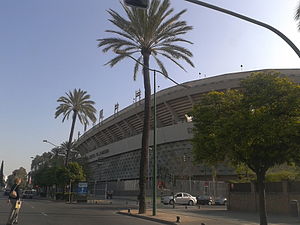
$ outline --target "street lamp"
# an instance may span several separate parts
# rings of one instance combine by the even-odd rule
[[[149,2],[149,0],[124,0],[124,3],[127,5],[134,7],[142,8],[144,9],[148,8]]]
[[[115,52],[116,54],[125,55],[132,59],[139,64],[150,71],[154,71],[153,84],[154,88],[153,89],[153,115],[154,113],[153,120],[153,157],[152,155],[153,161],[153,177],[152,186],[153,184],[152,191],[152,213],[154,217],[156,215],[157,185],[157,151],[156,153],[157,147],[157,142],[156,144],[157,136],[156,138],[157,134],[156,128],[157,130],[156,113],[156,72],[161,74],[166,78],[170,80],[177,85],[181,86],[185,88],[190,88],[189,86],[182,84],[179,83],[172,79],[162,72],[148,67],[142,63],[140,62],[132,56],[121,50],[116,50]]]
[[[44,143],[47,143],[52,145],[56,147],[60,147],[59,146],[54,144],[51,142],[47,140],[43,140]]]
[[[208,8],[227,14],[238,18],[249,22],[265,28],[275,33],[276,34],[286,42],[294,51],[298,56],[300,59],[300,51],[292,41],[281,32],[275,28],[265,23],[240,14],[220,7],[197,0],[185,0],[185,1],[199,5]],[[124,3],[132,7],[140,7],[145,9],[148,7],[148,3],[144,0],[125,0]]]

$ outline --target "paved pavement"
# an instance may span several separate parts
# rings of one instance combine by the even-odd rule
[[[29,225],[82,225],[86,224],[93,225],[99,224],[110,225],[147,225],[170,224],[176,224],[176,217],[179,216],[182,225],[201,225],[201,223],[208,225],[250,225],[259,224],[258,214],[252,213],[241,213],[228,211],[222,206],[201,206],[200,209],[196,206],[178,206],[174,209],[169,205],[158,204],[157,216],[152,216],[151,206],[151,202],[148,202],[147,207],[148,209],[146,214],[140,215],[137,212],[138,207],[136,199],[124,198],[108,200],[100,200],[95,204],[78,203],[76,204],[67,204],[63,202],[44,200],[25,200],[21,211],[20,218],[21,222],[18,224]],[[300,224],[300,218],[285,216],[273,215],[269,215],[269,225],[293,225]],[[9,209],[5,201],[7,199],[0,196],[0,225],[4,225],[7,218]],[[130,208],[130,214],[127,212]]]
[[[129,216],[139,217],[148,220],[158,221],[163,222],[166,224],[176,224],[177,216],[181,217],[180,218],[180,224],[185,225],[201,225],[201,223],[208,225],[250,225],[259,224],[259,217],[257,213],[252,213],[234,212],[226,210],[226,207],[222,206],[201,206],[199,209],[199,206],[176,206],[175,210],[169,205],[166,206],[159,203],[156,216],[152,216],[151,204],[149,201],[147,207],[148,209],[146,213],[142,215],[138,214],[136,201],[131,200],[126,198],[124,199],[117,199],[107,200],[107,204],[112,204],[125,205],[127,209],[119,211],[121,214]],[[300,217],[293,217],[281,215],[268,215],[268,220],[270,225],[300,225]],[[128,209],[130,209],[130,213],[128,213]]]

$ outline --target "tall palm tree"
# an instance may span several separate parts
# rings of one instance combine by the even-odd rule
[[[298,21],[298,29],[300,32],[300,1],[299,4],[296,10],[295,16],[295,20]]]
[[[111,9],[107,11],[111,17],[110,22],[116,26],[119,30],[105,30],[117,37],[98,39],[99,42],[98,47],[104,47],[103,52],[113,51],[114,53],[122,52],[105,64],[112,67],[122,60],[135,54],[139,55],[135,64],[133,74],[135,79],[140,66],[139,61],[143,67],[143,71],[145,98],[141,156],[140,165],[139,192],[139,213],[145,213],[145,188],[147,172],[147,163],[149,143],[150,123],[150,103],[151,92],[149,72],[149,61],[151,55],[165,76],[169,75],[163,63],[157,56],[161,55],[174,63],[182,69],[185,70],[183,66],[177,60],[182,59],[192,66],[194,66],[190,59],[192,53],[187,49],[177,44],[184,43],[192,44],[193,43],[180,37],[178,37],[193,29],[184,21],[179,21],[180,17],[187,11],[183,10],[171,16],[174,10],[170,5],[169,0],[165,0],[161,2],[158,0],[152,0],[148,9],[144,10],[136,8],[130,8],[121,3],[127,18],[123,18],[119,13]]]
[[[56,108],[55,117],[56,118],[62,114],[63,116],[62,123],[65,119],[69,119],[70,114],[72,114],[72,122],[70,134],[66,152],[65,165],[66,167],[68,163],[69,154],[71,147],[75,125],[76,120],[78,116],[78,118],[81,124],[89,124],[89,120],[93,122],[96,122],[96,110],[93,105],[96,103],[90,99],[90,95],[87,92],[80,89],[74,89],[73,92],[69,91],[66,95],[61,97],[56,101],[60,103],[60,105]]]

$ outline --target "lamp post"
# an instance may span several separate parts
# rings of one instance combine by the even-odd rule
[[[153,92],[153,154],[152,158],[153,160],[153,176],[152,185],[153,183],[152,192],[152,215],[155,216],[156,214],[156,208],[157,188],[157,154],[156,149],[157,145],[156,140],[157,133],[156,128],[157,130],[156,117],[156,73],[159,73],[163,75],[163,76],[171,81],[177,85],[181,86],[185,88],[190,88],[189,86],[182,84],[179,83],[172,79],[162,72],[148,67],[142,63],[140,62],[132,56],[123,51],[119,50],[114,51],[116,54],[125,55],[127,56],[150,71],[154,71],[153,84],[154,85]]]
[[[156,72],[154,69],[153,86],[154,84],[153,102],[153,109],[154,113],[153,124],[153,185],[152,189],[153,193],[152,195],[153,199],[153,210],[152,215],[154,216],[156,215],[156,211],[157,189],[157,151],[156,138],[157,134],[156,114]]]
[[[140,8],[147,8],[149,4],[149,0],[124,0],[124,3],[127,5]]]
[[[45,139],[44,138],[43,142],[46,143],[50,144],[56,147],[60,147],[58,145],[54,144],[51,142]]]
[[[300,59],[300,51],[292,41],[281,32],[275,28],[271,26],[270,25],[254,19],[235,12],[204,2],[197,0],[185,0],[185,1],[202,6],[208,8],[227,14],[238,18],[249,22],[265,28],[275,33],[276,34],[286,42],[294,51],[298,56]],[[125,4],[126,4],[132,7],[138,7],[146,9],[149,5],[147,1],[143,0],[125,0]]]

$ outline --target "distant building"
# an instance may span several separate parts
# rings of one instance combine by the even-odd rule
[[[193,81],[184,84],[191,88],[185,88],[181,86],[176,86],[159,91],[156,95],[157,113],[157,132],[158,178],[159,184],[165,188],[173,188],[176,184],[176,188],[194,193],[207,192],[205,188],[209,188],[212,174],[211,168],[203,165],[194,165],[192,161],[191,142],[193,125],[191,119],[186,114],[191,111],[192,107],[200,101],[203,94],[213,90],[222,91],[228,89],[232,89],[239,88],[241,80],[245,78],[255,71],[248,72],[243,72],[226,74]],[[140,154],[144,111],[144,99],[133,104],[104,120],[89,130],[80,137],[77,142],[77,148],[80,152],[80,154],[86,157],[90,171],[89,181],[91,188],[94,184],[94,189],[102,189],[104,184],[121,191],[137,190],[138,186]],[[225,181],[236,176],[234,169],[220,164],[217,168],[217,180],[221,181]],[[296,82],[300,82],[300,69],[281,69],[277,71],[289,77]],[[152,151],[150,149],[149,154],[149,180],[152,176]],[[152,132],[150,138],[150,147],[153,143]],[[153,117],[151,123],[151,130],[153,127]]]

